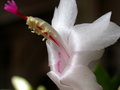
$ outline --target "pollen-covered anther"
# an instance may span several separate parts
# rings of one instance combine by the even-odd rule
[[[48,28],[46,22],[40,19],[36,18],[29,16],[31,17],[27,17],[27,21],[26,25],[27,23],[29,30],[30,28],[32,33],[37,33],[35,34],[40,35],[44,36],[45,39],[48,39],[50,35],[53,36],[54,35],[52,31]],[[43,38],[43,40],[44,40],[44,39]]]
[[[33,33],[35,33],[35,31],[30,31]]]

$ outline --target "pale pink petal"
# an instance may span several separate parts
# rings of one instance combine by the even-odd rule
[[[111,13],[107,13],[107,14],[103,16],[99,19],[91,24],[89,24],[83,25],[83,27],[80,25],[76,25],[73,29],[70,36],[69,43],[70,46],[72,51],[89,51],[89,50],[91,51],[100,50],[105,48],[113,44],[119,39],[120,35],[120,28],[119,26],[115,24],[110,22]]]
[[[73,88],[75,89],[73,90],[102,90],[102,87],[97,83],[96,78],[92,71],[87,67],[83,65],[78,65],[80,66],[70,66],[67,68],[66,69],[62,75],[60,80],[62,84],[67,85]]]
[[[62,65],[62,61],[60,59],[57,63],[58,72],[61,73],[62,73],[62,69],[61,71]]]
[[[64,42],[63,42],[67,48],[66,42],[67,44],[68,42],[69,35],[70,33],[70,29],[71,31],[70,27],[73,27],[74,24],[76,19],[77,13],[77,9],[76,0],[60,0],[60,2],[58,8],[55,8],[54,16],[52,20],[52,26],[58,33],[61,37]]]
[[[76,66],[83,65],[88,66],[92,61],[100,59],[103,54],[104,50],[98,50],[100,51],[95,50],[97,51],[86,51],[76,52],[72,53],[71,57],[69,61],[69,65]]]
[[[59,48],[52,42],[50,40],[47,40],[46,45],[47,45],[47,50],[48,50],[49,66],[50,66],[51,71],[53,71],[59,74],[58,69],[58,67],[61,72],[63,71],[66,65],[66,64],[62,56],[61,57],[59,57],[59,53],[60,53]],[[59,62],[59,60],[62,60]],[[59,62],[59,63],[58,62]],[[59,65],[58,65],[59,64]]]
[[[51,71],[47,73],[47,74],[52,81],[57,85],[60,90],[75,90],[71,87],[60,83],[60,78],[55,72]]]

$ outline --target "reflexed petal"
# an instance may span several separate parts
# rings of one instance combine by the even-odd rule
[[[57,85],[60,90],[74,90],[72,88],[66,85],[61,84],[60,82],[60,78],[55,72],[51,71],[48,73],[47,74],[52,81]]]
[[[82,65],[78,65],[80,66],[70,66],[67,68],[66,69],[63,75],[62,74],[61,83],[69,86],[70,86],[74,88],[74,90],[102,90],[101,86],[97,83],[95,76],[91,70],[87,67]]]
[[[52,22],[52,27],[58,32],[61,37],[63,41],[67,42],[68,36],[70,33],[70,27],[73,27],[74,24],[76,19],[77,13],[77,11],[76,0],[60,0],[60,3],[57,9],[56,7],[55,10],[54,16]]]
[[[101,58],[101,57],[103,54],[104,50],[100,50],[98,51],[88,51],[76,52],[72,53],[71,59],[69,61],[71,62],[69,64],[74,66],[85,65],[85,66],[89,65],[92,61],[97,60],[100,58]]]
[[[93,22],[94,23],[99,23],[106,22],[105,27],[108,21],[109,23],[111,16],[112,12],[109,12],[105,14]]]
[[[55,10],[54,16],[52,22],[52,26],[56,29],[62,28],[63,26],[63,28],[66,27],[73,26],[75,22],[77,14],[77,10],[76,1],[74,0],[60,0],[60,3],[57,9],[56,7]]]
[[[110,19],[111,13],[108,13],[104,15],[96,21],[91,24],[80,25],[76,25],[71,33],[70,37],[70,41],[69,44],[71,48],[71,50],[76,51],[81,51],[98,50],[103,49],[113,44],[119,39],[120,35],[120,27],[115,24],[111,22],[110,23]]]

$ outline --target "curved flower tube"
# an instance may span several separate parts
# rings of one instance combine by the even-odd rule
[[[66,49],[69,52],[70,56],[67,61],[67,65],[64,61],[62,57],[63,57],[61,53],[64,53],[60,51],[59,50],[57,46],[52,42],[49,40],[46,41],[48,51],[49,59],[49,65],[51,70],[48,74],[48,75],[54,82],[59,88],[61,90],[102,90],[102,87],[97,83],[96,78],[92,71],[91,72],[90,64],[94,62],[99,59],[102,55],[104,51],[104,47],[105,48],[113,44],[119,39],[120,35],[120,27],[114,23],[110,21],[111,13],[111,12],[108,13],[104,15],[92,23],[82,24],[74,25],[77,14],[77,8],[75,0],[60,0],[60,4],[59,4],[58,8],[55,8],[54,16],[52,22],[52,26],[56,31],[59,35],[63,42],[61,42],[62,44]]]

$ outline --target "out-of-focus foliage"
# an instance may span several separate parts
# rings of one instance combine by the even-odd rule
[[[103,90],[117,90],[120,84],[120,74],[113,77],[110,77],[106,70],[104,68],[101,64],[98,64],[94,72],[96,76],[96,78],[98,82],[103,88]]]
[[[113,80],[111,81],[113,90],[117,90],[117,89],[120,84],[120,74],[115,76],[111,79]]]
[[[119,90],[120,90],[120,85],[118,89]]]
[[[23,78],[18,76],[14,76],[14,78],[13,76],[11,80],[12,82],[13,87],[14,85],[15,90],[32,90],[32,86],[30,84],[27,80]]]
[[[37,90],[47,90],[44,86],[40,85],[42,86],[38,86]]]
[[[29,82],[24,78],[19,76],[14,76],[13,78],[12,76],[11,82],[12,80],[12,84],[15,89],[16,90],[33,90],[33,88]],[[47,90],[44,86],[40,85],[42,86],[39,86],[38,85],[37,90]]]

